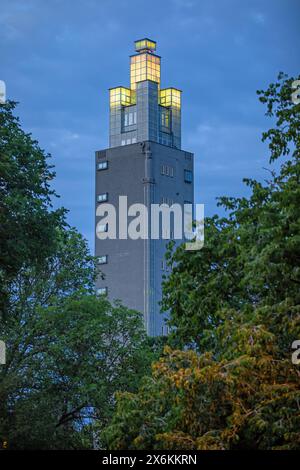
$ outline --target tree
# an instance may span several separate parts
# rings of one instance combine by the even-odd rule
[[[65,227],[65,209],[51,210],[51,199],[57,195],[50,187],[50,183],[55,174],[48,162],[49,156],[39,146],[37,141],[23,131],[20,125],[19,120],[13,113],[16,106],[15,102],[9,101],[5,104],[0,104],[0,300],[0,317],[7,313],[10,284],[14,281],[16,276],[24,266],[40,265],[51,252],[55,251],[56,241],[56,227]]]
[[[270,162],[284,158],[278,173],[272,170],[265,184],[249,179],[244,180],[252,190],[249,198],[221,198],[219,202],[229,211],[227,217],[213,217],[205,220],[205,245],[201,251],[187,252],[180,246],[174,253],[171,245],[167,255],[172,272],[164,284],[162,307],[170,311],[170,325],[173,331],[168,343],[175,347],[182,347],[184,351],[167,348],[164,355],[153,367],[151,378],[145,378],[137,393],[119,393],[116,412],[104,434],[108,447],[114,449],[300,449],[299,369],[291,362],[293,340],[300,338],[299,271],[300,247],[300,191],[299,187],[300,165],[300,105],[291,101],[293,79],[280,74],[277,82],[264,91],[259,91],[260,100],[267,105],[267,115],[275,118],[276,126],[263,134],[263,140],[269,142]]]
[[[276,161],[281,155],[285,159],[277,175],[272,169],[269,179],[263,184],[257,181],[249,179],[244,180],[252,192],[249,198],[220,198],[219,203],[225,207],[229,215],[223,218],[216,216],[205,220],[205,245],[201,251],[187,254],[182,246],[174,253],[169,250],[168,257],[173,269],[171,274],[164,284],[163,308],[171,311],[170,325],[174,328],[177,344],[196,344],[200,351],[217,348],[215,341],[214,329],[223,322],[222,309],[249,310],[258,306],[279,304],[289,299],[295,304],[299,303],[300,272],[299,268],[300,254],[300,191],[299,187],[300,171],[299,155],[300,141],[300,105],[291,101],[292,86],[293,79],[280,74],[278,82],[271,85],[265,92],[259,91],[260,100],[267,105],[267,115],[276,119],[276,126],[263,134],[263,141],[269,142],[270,162]],[[286,346],[290,346],[291,336]]]
[[[1,374],[0,388],[1,408],[5,405],[6,414],[1,413],[0,428],[0,435],[8,441],[10,448],[30,449],[35,448],[84,448],[93,446],[93,440],[101,427],[107,423],[114,406],[114,390],[135,390],[138,381],[149,365],[150,351],[146,346],[143,325],[141,315],[118,304],[112,306],[104,296],[97,299],[91,295],[75,300],[69,297],[63,304],[45,308],[36,309],[33,314],[6,329],[8,356],[6,367]]]
[[[56,196],[49,183],[55,175],[47,160],[49,158],[33,139],[21,129],[18,118],[13,115],[15,103],[10,102],[0,107],[0,154],[0,257],[1,297],[0,338],[6,342],[6,364],[0,367],[0,443],[7,442],[10,449],[35,449],[90,448],[101,443],[99,439],[101,429],[108,421],[114,407],[114,390],[135,390],[141,376],[146,372],[153,356],[146,339],[140,314],[119,304],[111,305],[106,298],[96,299],[94,281],[98,272],[95,258],[91,256],[86,242],[80,234],[66,223],[64,208],[54,211],[51,205],[51,198]]]
[[[231,360],[215,361],[210,353],[199,355],[194,351],[176,351],[166,348],[164,356],[153,367],[152,376],[145,379],[137,394],[127,393],[118,394],[117,408],[112,421],[105,431],[104,436],[109,450],[141,449],[204,450],[246,449],[299,449],[300,445],[299,380],[298,370],[287,360],[276,361],[273,356],[273,336],[261,329],[248,331],[243,327],[243,338],[239,335],[239,345],[243,350],[243,354]],[[255,346],[250,339],[255,340]]]

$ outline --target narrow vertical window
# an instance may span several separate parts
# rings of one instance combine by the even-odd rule
[[[193,176],[192,171],[188,170],[184,170],[184,181],[187,183],[192,183],[193,179]]]
[[[100,202],[106,202],[108,199],[108,193],[101,193],[103,194],[99,194],[97,198],[97,201]]]

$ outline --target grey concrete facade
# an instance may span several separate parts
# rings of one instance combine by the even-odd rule
[[[163,239],[161,233],[158,239],[151,239],[151,204],[166,204],[170,206],[177,204],[194,203],[193,169],[193,154],[181,150],[180,109],[181,102],[172,102],[172,91],[168,92],[168,97],[160,89],[160,83],[150,80],[140,80],[134,86],[134,92],[128,88],[124,88],[124,95],[115,91],[110,110],[110,147],[104,150],[96,151],[95,160],[96,188],[95,202],[96,207],[104,202],[113,204],[118,215],[119,205],[119,196],[127,196],[128,207],[135,203],[144,204],[148,209],[148,219],[149,237],[145,239],[109,239],[99,240],[96,236],[95,253],[99,260],[104,279],[99,276],[96,286],[98,293],[107,293],[110,300],[120,299],[125,305],[143,313],[146,331],[151,336],[166,334],[165,320],[167,313],[161,315],[159,303],[162,297],[162,277],[168,274],[164,257],[167,244],[169,240]],[[176,97],[180,96],[177,89],[165,89],[176,90]],[[100,219],[96,216],[96,228]],[[151,54],[151,51],[142,51],[142,53]],[[128,217],[128,223],[134,217]],[[117,222],[117,235],[119,227]]]

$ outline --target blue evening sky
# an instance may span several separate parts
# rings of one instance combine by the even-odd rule
[[[295,76],[300,70],[300,0],[123,0],[0,0],[0,78],[6,82],[8,98],[20,101],[18,111],[23,127],[39,140],[41,147],[52,154],[57,174],[55,188],[61,196],[59,203],[69,209],[69,222],[80,230],[93,248],[94,214],[94,151],[108,146],[108,87],[129,84],[129,55],[133,53],[133,41],[146,36],[158,41],[157,53],[162,56],[162,87],[173,86],[183,89],[182,140],[184,149],[195,153],[195,181],[196,201],[204,203],[207,216],[219,211],[215,198],[221,195],[239,196],[248,192],[242,182],[243,177],[265,178],[268,155],[266,146],[260,142],[261,132],[271,124],[264,116],[264,107],[257,101],[256,90],[263,88],[276,78],[279,70]]]

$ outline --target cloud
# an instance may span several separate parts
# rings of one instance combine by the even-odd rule
[[[163,56],[162,69],[163,86],[177,86],[183,90],[182,133],[184,148],[195,153],[196,180],[196,193],[211,213],[216,211],[215,196],[225,194],[241,194],[245,189],[240,180],[246,176],[261,177],[264,173],[261,168],[266,165],[267,151],[260,141],[261,125],[265,126],[264,111],[256,101],[255,89],[263,88],[274,79],[279,69],[295,75],[298,61],[297,48],[299,31],[295,4],[289,0],[273,2],[270,9],[269,0],[253,0],[250,6],[239,0],[165,0],[153,0],[151,5],[145,1],[107,0],[53,0],[49,2],[37,0],[1,0],[0,23],[1,77],[6,82],[8,97],[21,102],[16,112],[21,116],[22,125],[38,139],[42,147],[53,154],[57,175],[54,183],[61,198],[59,202],[70,209],[70,223],[93,238],[94,208],[94,151],[108,146],[108,87],[129,82],[128,55],[132,53],[133,40],[146,35],[158,41],[158,53]]]
[[[196,150],[207,171],[214,170],[212,171],[225,169],[231,172],[236,172],[237,167],[248,167],[264,158],[266,148],[261,141],[261,134],[263,129],[258,126],[232,122],[223,122],[214,123],[206,122],[199,123],[194,130],[189,133],[187,137],[188,147]]]
[[[195,190],[196,202],[205,204],[207,216],[223,210],[216,208],[216,196],[228,195],[236,197],[248,194],[249,190],[242,182],[243,177],[253,177],[259,179],[263,179],[265,175],[263,168],[268,166],[268,159],[267,146],[261,142],[261,135],[262,129],[258,126],[235,122],[214,120],[216,121],[205,121],[198,123],[194,129],[190,131],[187,137],[188,148],[192,148],[195,156]]]
[[[29,34],[34,28],[38,20],[37,16],[32,14],[32,8],[33,6],[31,1],[21,3],[12,1],[13,2],[4,2],[1,4],[0,21],[0,37],[2,37],[2,40],[11,41],[15,41]]]
[[[254,22],[255,23],[259,25],[263,25],[265,23],[266,19],[264,14],[260,12],[254,12],[251,16],[251,17]]]

